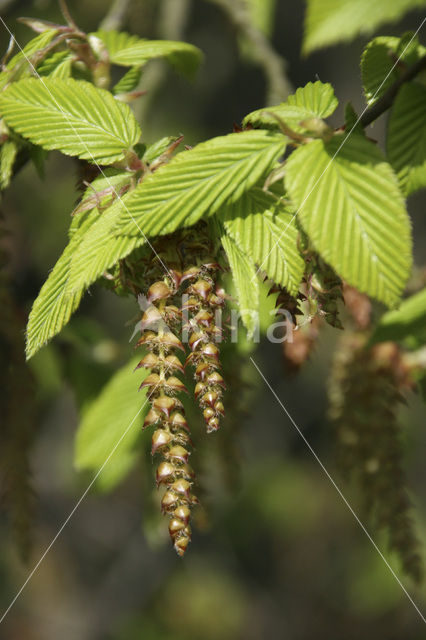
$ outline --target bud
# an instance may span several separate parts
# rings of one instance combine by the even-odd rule
[[[185,523],[180,520],[176,518],[172,518],[169,522],[169,532],[172,537],[173,538],[177,532],[178,532],[185,528]]]
[[[191,295],[196,295],[205,300],[207,299],[212,290],[212,286],[211,282],[203,279],[199,279],[199,280],[189,287],[188,292]]]
[[[148,290],[147,298],[149,302],[153,302],[157,300],[166,299],[170,297],[173,293],[169,286],[163,281],[158,281],[151,285]]]
[[[151,352],[142,358],[142,359],[137,366],[136,369],[143,368],[150,369],[154,369],[160,364],[160,360],[158,356]]]
[[[184,371],[184,368],[181,363],[178,357],[172,354],[165,357],[164,363],[167,371],[168,370],[177,370],[181,372],[183,375]]]
[[[181,380],[174,376],[170,376],[166,381],[166,385],[169,390],[175,392],[184,392],[188,393],[186,386],[185,386]]]
[[[155,424],[161,419],[161,414],[157,411],[156,410],[151,408],[148,412],[145,418],[144,425],[143,423],[143,428],[154,425]]]
[[[190,518],[190,510],[187,506],[183,505],[180,505],[175,509],[173,513],[174,517],[182,521],[186,526],[189,522]]]
[[[161,462],[157,469],[156,478],[157,486],[165,482],[175,475],[176,469],[171,463],[165,461]]]
[[[153,400],[153,407],[159,411],[163,412],[167,417],[169,416],[171,411],[176,408],[179,403],[178,399],[167,396],[161,395]]]
[[[189,431],[188,425],[186,420],[185,417],[179,412],[177,411],[172,413],[170,417],[170,423],[172,427],[177,428],[182,428],[188,431]]]
[[[167,431],[163,429],[157,429],[153,434],[152,439],[152,443],[151,454],[154,455],[159,448],[164,446],[168,444],[172,438],[171,434]]]
[[[169,450],[165,455],[166,458],[174,461],[178,461],[183,463],[187,463],[189,455],[189,453],[186,449],[179,445],[175,445],[169,449]]]
[[[213,391],[207,391],[202,397],[200,401],[200,405],[203,406],[209,405],[210,407],[214,407],[215,403],[218,399],[219,397],[217,392]]]

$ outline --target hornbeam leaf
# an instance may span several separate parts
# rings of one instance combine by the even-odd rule
[[[426,53],[426,49],[419,44],[417,39],[410,32],[401,38],[384,36],[378,37],[369,42],[362,55],[361,64],[362,80],[367,103],[371,104],[381,96],[401,75],[407,67],[413,65],[422,56]]]
[[[4,142],[0,147],[0,191],[6,188],[9,186],[13,171],[13,168],[18,151],[18,145],[14,141],[9,139]]]
[[[237,295],[239,311],[243,323],[247,330],[249,337],[252,337],[258,325],[259,313],[259,284],[254,263],[247,255],[237,244],[233,238],[225,231],[221,237],[221,242],[226,253],[231,270],[233,281]]]
[[[161,57],[167,59],[169,63],[179,71],[191,77],[197,70],[202,59],[202,52],[193,45],[184,42],[160,40],[145,40],[125,32],[101,31],[90,34],[89,38],[95,42],[97,38],[101,40],[108,50],[110,61],[115,64],[125,66],[142,66],[152,59]]]
[[[201,217],[214,214],[226,201],[235,201],[268,173],[285,150],[286,140],[285,136],[264,131],[249,131],[214,138],[174,157],[172,161],[144,179],[130,194],[126,195],[103,214],[84,239],[74,255],[68,286],[72,288],[83,289],[93,282],[106,270],[152,236],[168,234],[179,228],[194,225]]]
[[[398,309],[387,311],[380,319],[371,337],[370,343],[389,341],[404,341],[409,348],[418,348],[423,347],[426,343],[426,287],[420,291],[402,301]]]
[[[337,134],[328,144],[319,139],[300,147],[291,155],[287,163],[285,181],[288,192],[298,210],[298,217],[319,253],[350,284],[391,306],[397,302],[409,275],[411,266],[411,248],[410,223],[395,175],[376,145],[362,136],[354,134],[342,144],[343,138]]]
[[[41,80],[33,79],[25,79],[12,84],[0,94],[0,112],[8,125],[35,144],[39,145],[48,150],[56,149],[66,154],[102,164],[109,164],[122,159],[126,151],[136,143],[140,136],[140,129],[129,107],[118,101],[107,91],[95,87],[88,82],[48,77]]]
[[[48,45],[58,32],[57,29],[50,28],[29,41],[25,46],[21,52],[21,50],[6,64],[6,70],[0,74],[0,89],[6,85],[10,81],[16,81],[25,76],[27,76],[33,72],[33,67],[37,67],[37,61],[35,55],[42,51]]]
[[[270,107],[266,109],[259,109],[247,115],[243,121],[244,125],[251,124],[255,126],[261,126],[271,128],[278,128],[279,124],[276,118],[269,114],[273,114],[283,121],[289,126],[297,131],[303,131],[304,127],[299,124],[305,120],[310,120],[314,118],[325,118],[332,114],[336,108],[338,104],[332,85],[328,83],[324,83],[317,81],[314,83],[310,82],[304,87],[298,88],[294,94],[289,96],[286,101],[278,105]]]
[[[224,207],[220,213],[225,229],[234,240],[243,252],[249,254],[260,270],[264,271],[272,281],[287,288],[292,295],[296,295],[302,278],[304,267],[304,261],[297,248],[298,231],[295,222],[294,211],[287,208],[273,195],[255,187],[246,193],[237,201]]]
[[[387,150],[389,159],[397,174],[404,194],[408,195],[426,186],[426,88],[423,84],[412,82],[402,86],[395,100],[389,119],[387,142]]]
[[[47,76],[65,79],[70,77],[72,73],[72,62],[73,56],[69,51],[65,50],[66,51],[57,51],[44,60],[37,69],[38,74],[42,76]]]
[[[97,209],[93,209],[80,219],[80,225],[74,230],[71,240],[49,275],[32,307],[27,324],[26,347],[27,359],[31,358],[48,340],[61,331],[79,305],[83,292],[82,290],[67,290],[66,284],[68,279],[72,256],[83,236],[99,216]]]
[[[340,42],[350,40],[359,35],[364,35],[372,33],[383,23],[396,21],[409,10],[426,6],[426,0],[390,0],[386,2],[380,2],[368,0],[317,0],[308,0],[305,21],[305,33],[303,47],[303,51],[307,53],[319,48]]]
[[[134,357],[113,375],[100,394],[84,411],[76,434],[74,460],[75,467],[79,470],[87,470],[94,476],[103,467],[96,481],[97,488],[109,492],[122,481],[137,460],[138,454],[135,446],[139,440],[144,417],[149,408],[146,396],[146,390],[136,391],[139,385],[149,372],[145,370],[133,373],[141,357],[140,355]],[[108,458],[107,464],[103,466]]]

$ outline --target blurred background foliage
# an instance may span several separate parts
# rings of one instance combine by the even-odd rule
[[[419,640],[426,636],[423,622],[248,359],[252,347],[242,339],[237,359],[234,348],[225,348],[224,363],[231,390],[228,401],[233,408],[219,433],[205,441],[200,417],[188,406],[197,453],[203,507],[197,510],[194,541],[183,562],[172,552],[152,487],[153,468],[148,451],[149,443],[137,420],[123,443],[127,453],[111,459],[2,624],[0,636],[8,639],[41,640],[60,639],[169,640],[288,638]],[[138,0],[114,3],[119,12],[107,18],[141,37],[183,39],[200,47],[205,55],[204,67],[191,85],[160,61],[148,64],[140,87],[148,92],[134,105],[146,141],[184,133],[186,145],[229,132],[250,111],[285,97],[291,89],[317,79],[332,83],[341,104],[331,124],[343,123],[345,102],[350,101],[359,113],[364,106],[358,64],[367,39],[363,37],[302,56],[304,3],[285,0],[251,1],[251,18],[258,27],[254,32],[239,20],[238,4],[221,0]],[[33,431],[22,435],[22,450],[28,448],[35,497],[30,498],[32,513],[32,549],[23,563],[6,517],[0,521],[0,608],[5,609],[94,476],[78,451],[86,449],[77,438],[77,471],[74,464],[74,440],[80,417],[99,433],[99,468],[120,434],[108,432],[108,420],[117,387],[105,387],[115,372],[133,358],[131,338],[139,309],[134,304],[95,286],[66,330],[22,369],[22,388],[15,391]],[[25,166],[4,195],[1,208],[10,295],[16,310],[7,320],[23,341],[26,315],[48,273],[65,245],[79,171],[73,160],[52,152],[49,157],[43,182],[31,165]],[[280,347],[263,340],[254,354],[259,366],[333,477],[338,478],[333,452],[333,434],[327,419],[326,382],[338,331],[325,326],[313,356],[297,376],[285,375]],[[418,535],[424,543],[426,528],[426,435],[421,398],[412,392],[399,416],[404,429],[407,473],[412,491]],[[16,18],[24,15],[62,21],[56,0],[4,0],[0,2],[1,15],[22,46],[32,35]],[[68,3],[73,16],[84,31],[96,30],[108,10],[103,0],[76,0]],[[419,268],[424,260],[426,229],[421,194],[408,199],[413,222],[415,259]],[[380,27],[381,35],[396,35],[417,28],[424,16],[416,9],[397,22]],[[426,589],[407,584],[420,608],[426,610]],[[130,394],[125,403],[131,417],[142,397]],[[381,144],[386,123],[382,118],[371,132]],[[8,39],[5,28],[0,26],[0,50],[6,50]],[[357,492],[343,485],[349,501],[357,505]],[[100,397],[105,399],[104,414],[91,403]],[[386,537],[373,533],[380,548],[386,549]],[[399,576],[399,560],[385,553]],[[279,74],[269,74],[265,58]],[[123,412],[123,430],[130,420]]]

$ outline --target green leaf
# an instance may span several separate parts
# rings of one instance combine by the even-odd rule
[[[4,142],[0,147],[0,190],[6,189],[9,186],[11,178],[13,174],[13,167],[18,151],[18,146],[14,141],[9,139]]]
[[[370,105],[382,95],[400,76],[407,66],[414,64],[426,51],[418,42],[417,38],[414,38],[411,32],[401,38],[384,36],[378,37],[369,42],[362,55],[361,64],[362,81],[367,102]],[[394,63],[400,58],[398,65]]]
[[[70,77],[72,72],[72,56],[69,51],[57,51],[43,61],[37,69],[38,75],[65,79]]]
[[[57,149],[68,155],[76,156],[102,164],[108,164],[123,159],[126,150],[136,143],[140,136],[140,129],[129,107],[115,99],[109,92],[95,87],[87,82],[46,77],[42,80],[25,79],[11,85],[0,94],[0,111],[8,125],[35,144],[39,145],[48,150]]]
[[[353,133],[360,135],[365,135],[364,129],[360,121],[359,117],[354,108],[352,104],[349,101],[345,106],[345,133],[349,135]]]
[[[52,28],[44,31],[33,38],[26,44],[22,51],[21,50],[14,56],[10,60],[7,64],[7,69],[12,69],[19,63],[29,58],[34,54],[44,49],[52,40],[58,32],[57,28]]]
[[[98,211],[95,209],[84,215],[77,230],[73,233],[72,238],[49,275],[32,307],[28,320],[26,342],[26,351],[27,359],[31,358],[46,342],[59,332],[68,322],[70,317],[79,305],[83,292],[82,290],[67,290],[66,286],[68,279],[72,256],[81,241],[82,237],[99,216]]]
[[[31,311],[27,333],[27,358],[31,357],[44,343],[58,333],[68,321],[72,313],[77,307],[85,289],[119,260],[128,255],[133,249],[144,244],[147,236],[170,233],[182,226],[190,226],[196,223],[201,217],[214,214],[225,202],[237,199],[270,171],[277,159],[285,151],[286,141],[283,135],[262,131],[251,131],[216,138],[175,156],[172,161],[144,179],[133,191],[124,195],[99,216],[96,209],[84,216],[82,226],[72,239],[44,285]]]
[[[142,76],[142,66],[134,66],[129,69],[113,88],[113,93],[116,94],[127,93],[135,90],[139,83]]]
[[[338,134],[328,143],[316,140],[298,148],[287,161],[285,181],[288,192],[298,210],[298,216],[304,228],[322,257],[350,284],[390,306],[397,302],[410,272],[411,264],[410,223],[395,175],[376,145],[362,136],[354,134],[347,139]]]
[[[413,82],[402,86],[396,98],[389,117],[387,141],[387,153],[391,163],[397,173],[403,193],[408,195],[426,186],[426,86]]]
[[[235,201],[268,173],[285,150],[286,140],[284,136],[264,131],[248,131],[212,139],[174,157],[170,163],[161,167],[142,181],[131,193],[126,195],[105,212],[84,239],[74,255],[68,286],[79,290],[85,288],[119,260],[144,243],[147,237],[171,233],[178,228],[194,225],[201,217],[214,214],[226,201]]]
[[[274,16],[276,5],[276,0],[249,0],[247,2],[252,23],[261,31],[270,37],[274,22]]]
[[[111,168],[106,168],[100,176],[94,179],[86,189],[79,203],[73,212],[72,217],[72,221],[69,230],[69,238],[71,239],[81,226],[83,222],[87,217],[87,213],[96,208],[99,214],[111,205],[117,197],[121,197],[129,188],[131,181],[131,175],[129,172]]]
[[[292,295],[296,295],[302,278],[304,267],[304,262],[297,248],[298,231],[295,224],[294,211],[287,208],[273,195],[265,192],[259,188],[253,188],[234,203],[227,205],[220,213],[225,229],[244,253],[249,255],[257,265],[259,269],[267,273],[268,277],[276,283],[286,287]]]
[[[404,300],[398,309],[389,311],[382,316],[371,338],[371,343],[387,341],[409,341],[414,348],[419,348],[426,343],[426,288]]]
[[[308,0],[307,8],[305,16],[305,31],[303,47],[304,53],[308,53],[316,49],[340,42],[350,40],[360,35],[367,35],[373,32],[382,24],[399,20],[408,11],[426,5],[426,0],[392,0],[380,2],[371,2],[371,0],[322,0]]]
[[[243,125],[263,126],[276,128],[279,126],[278,122],[270,113],[275,114],[289,126],[297,131],[303,131],[304,127],[300,126],[301,122],[315,118],[325,118],[332,114],[337,107],[338,103],[331,84],[318,81],[314,83],[310,82],[306,85],[296,90],[295,94],[289,96],[286,102],[264,109],[260,109],[250,113],[244,118]]]
[[[167,152],[171,145],[179,139],[175,136],[168,136],[158,140],[147,148],[143,154],[142,160],[149,165],[155,160],[159,158],[163,153]]]
[[[37,62],[41,60],[35,60],[34,55],[40,52],[49,45],[58,32],[57,29],[47,29],[47,30],[39,34],[28,42],[25,46],[21,52],[21,50],[7,63],[6,68],[9,73],[7,76],[2,76],[2,80],[0,83],[0,89],[10,79],[14,81],[17,80],[23,76],[33,72],[33,66],[37,66]]]
[[[152,59],[157,58],[166,58],[171,65],[179,71],[188,76],[193,76],[197,70],[202,60],[202,53],[198,48],[188,43],[162,40],[146,40],[124,32],[108,31],[99,31],[90,35],[88,39],[99,39],[107,48],[111,62],[118,65],[127,66],[142,66]]]
[[[258,325],[259,303],[259,284],[254,263],[240,248],[231,236],[225,231],[221,237],[221,242],[226,253],[231,270],[233,281],[237,295],[239,311],[241,316],[242,321],[247,330],[249,338],[253,335]]]
[[[138,386],[148,373],[145,369],[135,374],[134,369],[140,360],[140,356],[134,358],[115,373],[97,398],[84,412],[76,435],[74,463],[77,470],[86,470],[95,475],[104,464],[106,460],[110,458],[96,480],[97,488],[106,491],[110,491],[121,482],[134,465],[138,457],[136,446],[140,435],[144,417],[149,407],[145,390],[137,391]]]

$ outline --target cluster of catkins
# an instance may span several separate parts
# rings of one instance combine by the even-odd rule
[[[330,415],[334,423],[338,463],[344,475],[357,478],[364,500],[365,510],[373,516],[377,525],[387,530],[389,547],[399,553],[405,572],[416,581],[421,581],[422,566],[411,516],[411,507],[403,465],[403,450],[401,440],[401,428],[397,419],[398,408],[403,400],[402,391],[413,385],[409,369],[397,344],[393,342],[386,342],[368,346],[368,333],[360,331],[345,334],[336,355],[329,388]]]
[[[283,312],[291,318],[292,329],[291,336],[287,328],[287,337],[282,343],[284,365],[287,373],[296,373],[311,355],[316,343],[321,319],[335,328],[343,329],[339,316],[338,303],[343,300],[343,283],[331,267],[327,264],[308,246],[300,246],[305,259],[305,271],[300,290],[296,296],[291,295],[284,287],[273,284],[269,293],[277,295],[275,303],[278,317],[281,321]],[[306,319],[302,323],[298,324],[297,317],[306,315]]]
[[[202,411],[208,433],[216,431],[224,414],[222,398],[225,384],[220,372],[219,347],[222,335],[217,321],[225,302],[225,293],[216,284],[219,267],[206,228],[202,226],[158,240],[146,264],[143,291],[146,303],[141,322],[142,335],[137,344],[147,351],[137,367],[149,369],[149,373],[140,386],[147,389],[147,396],[151,406],[143,427],[153,426],[152,451],[160,460],[156,473],[157,486],[165,486],[165,492],[161,501],[162,512],[169,516],[169,532],[176,551],[180,557],[184,554],[191,539],[190,515],[192,506],[198,502],[193,492],[194,473],[188,462],[192,442],[180,394],[188,389],[178,376],[184,374],[186,369],[192,369],[195,380],[195,396]],[[184,363],[177,357],[179,352],[188,354]]]

